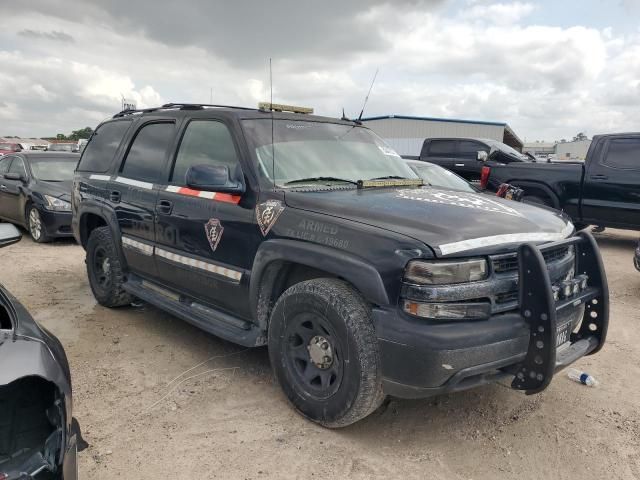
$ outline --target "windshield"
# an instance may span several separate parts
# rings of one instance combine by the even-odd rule
[[[76,159],[70,159],[66,160],[58,159],[46,159],[31,159],[30,162],[32,172],[35,178],[44,181],[60,182],[72,180],[77,161]]]
[[[418,179],[417,175],[409,168],[401,157],[379,137],[369,130],[360,126],[297,120],[273,120],[273,138],[271,119],[254,119],[242,121],[248,137],[253,141],[259,169],[265,178],[281,186],[300,180],[309,179],[307,183],[324,182],[342,182],[383,178],[401,178]],[[275,162],[275,176],[273,171]],[[275,141],[272,145],[272,137]]]
[[[53,144],[49,146],[48,150],[51,151],[55,151],[72,152],[74,148],[74,145],[70,144]]]
[[[426,182],[424,183],[432,186],[470,192],[477,192],[467,181],[450,171],[437,165],[424,162],[408,162],[410,167]]]
[[[508,154],[516,157],[522,159],[529,160],[529,157],[519,152],[513,148],[501,142],[493,140],[486,140],[486,143],[492,147],[500,150]]]

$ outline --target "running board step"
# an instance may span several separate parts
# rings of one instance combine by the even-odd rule
[[[252,323],[201,304],[188,297],[169,290],[154,283],[140,278],[134,275],[130,275],[127,282],[123,284],[123,289],[138,298],[190,323],[199,328],[224,339],[241,345],[250,347],[264,345],[265,341],[262,331]]]

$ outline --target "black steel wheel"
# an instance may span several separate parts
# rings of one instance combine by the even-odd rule
[[[381,384],[381,372],[377,340],[371,317],[371,309],[358,292],[342,280],[322,278],[301,282],[291,287],[280,296],[272,312],[268,332],[268,344],[271,363],[276,377],[287,398],[300,413],[311,420],[331,428],[347,426],[365,417],[374,411],[384,400]]]
[[[95,298],[102,305],[110,307],[129,305],[134,298],[123,290],[124,276],[120,259],[109,227],[101,227],[91,231],[86,250],[86,265],[90,285]]]

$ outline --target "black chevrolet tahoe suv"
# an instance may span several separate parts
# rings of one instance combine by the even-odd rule
[[[589,225],[637,230],[640,229],[640,133],[619,133],[594,136],[584,162],[532,163],[515,163],[505,164],[489,161],[483,167],[481,187],[494,191],[504,182],[524,189],[524,202],[541,204],[565,211],[579,228]]]
[[[329,427],[346,426],[372,413],[387,395],[414,399],[511,378],[513,388],[532,394],[544,390],[557,370],[603,347],[608,323],[608,289],[599,252],[589,232],[578,232],[563,213],[478,194],[426,186],[399,156],[369,129],[352,122],[284,111],[170,103],[160,108],[123,112],[98,126],[81,157],[75,176],[72,196],[73,230],[85,250],[89,283],[98,302],[111,308],[130,304],[134,298],[142,299],[220,337],[245,346],[267,345],[274,374],[292,405],[305,417]]]

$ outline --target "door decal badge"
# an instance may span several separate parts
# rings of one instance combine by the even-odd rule
[[[263,236],[266,236],[278,218],[285,208],[280,200],[269,200],[256,206],[256,216],[257,222]]]
[[[209,242],[211,249],[215,252],[224,231],[224,227],[220,224],[222,223],[217,219],[211,218],[204,226],[208,242]]]

